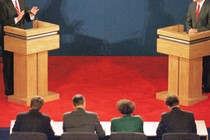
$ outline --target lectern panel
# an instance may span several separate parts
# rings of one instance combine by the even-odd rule
[[[19,39],[14,37],[8,36],[4,36],[5,48],[5,50],[21,54],[27,54],[27,44],[26,40]]]
[[[168,72],[169,70],[168,77],[168,90],[169,94],[174,94],[178,96],[179,92],[178,88],[179,84],[179,68],[178,70],[179,64],[179,58],[175,56],[170,55],[169,57]]]
[[[8,26],[4,27],[5,34],[4,38],[5,44],[5,50],[9,51],[14,53],[14,95],[8,96],[8,101],[29,106],[30,104],[31,97],[36,96],[41,96],[46,102],[56,100],[60,98],[58,93],[54,92],[48,91],[48,51],[56,49],[60,47],[59,27],[58,25],[52,24],[46,22],[38,21],[34,21],[34,28],[28,29],[26,30]]]
[[[179,88],[180,96],[183,98],[191,98],[198,97],[202,96],[202,87],[201,89],[202,81],[202,58],[190,59],[180,58],[180,65],[179,72],[180,70],[179,79]],[[200,84],[200,86],[196,85],[199,84]]]
[[[202,32],[196,34],[190,35],[183,32],[179,32],[178,27],[180,27],[176,25],[168,27],[158,29],[158,33],[159,37],[157,40],[157,52],[169,55],[168,86],[168,91],[159,92],[155,95],[157,99],[165,100],[169,94],[173,94],[178,95],[180,100],[180,104],[183,105],[189,106],[202,101],[209,97],[202,95],[202,57],[210,54],[210,31]]]
[[[38,84],[37,82],[38,88],[38,92],[39,96],[47,96],[48,94],[48,86],[45,85],[48,85],[48,52],[46,51],[47,52],[42,52],[37,55],[37,68],[38,66],[37,72]]]
[[[60,44],[59,39],[59,35],[52,35],[54,36],[50,36],[41,38],[34,39],[27,41],[27,50],[26,54],[30,54],[46,51],[57,49],[60,47],[59,42]]]
[[[37,61],[36,54],[28,55],[27,56],[25,55],[14,54],[14,88],[15,96],[22,97],[31,97],[37,95],[37,82],[36,84],[37,78],[36,63]]]
[[[164,54],[168,54],[179,57],[189,58],[189,46],[185,44],[180,44],[179,42],[175,42],[163,39],[159,39],[161,38],[157,39],[157,52],[159,52]]]

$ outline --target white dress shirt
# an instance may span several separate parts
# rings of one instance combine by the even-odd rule
[[[200,11],[202,7],[205,1],[205,0],[200,1],[202,2],[197,2],[197,5],[196,10],[198,7],[198,3],[200,6]]]

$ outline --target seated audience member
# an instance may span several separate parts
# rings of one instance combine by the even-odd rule
[[[96,113],[87,111],[85,110],[86,102],[84,96],[78,94],[74,96],[72,100],[74,109],[74,111],[65,113],[63,116],[63,131],[66,132],[84,132],[97,133],[100,139],[104,139],[105,137],[105,132],[103,129],[98,116]]]
[[[157,128],[156,132],[158,137],[163,137],[161,136],[165,133],[197,133],[197,130],[194,118],[194,114],[191,112],[184,111],[179,108],[179,101],[178,97],[174,95],[171,95],[167,97],[165,101],[165,104],[169,107],[170,111],[162,114],[161,119]]]
[[[132,115],[132,114],[135,109],[135,105],[132,101],[125,99],[121,100],[120,99],[117,103],[117,108],[122,115],[122,117],[117,118],[113,118],[111,121],[111,132],[142,132],[143,134],[143,121],[141,117],[140,116],[136,116]]]
[[[16,118],[16,119],[13,129],[12,127],[12,132],[39,132],[44,133],[49,137],[54,136],[54,132],[51,126],[50,121],[51,121],[49,116],[40,112],[40,110],[42,107],[44,103],[44,100],[40,97],[36,96],[31,99],[30,109],[31,107],[30,111],[18,114]]]

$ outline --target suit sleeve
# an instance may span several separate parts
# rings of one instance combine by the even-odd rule
[[[65,123],[66,122],[65,119],[65,113],[63,116],[63,132],[66,132],[66,128]]]
[[[54,132],[50,123],[50,116],[49,118],[47,115],[46,119],[45,123],[46,121],[45,127],[46,127],[45,131],[47,131],[45,133],[49,136],[54,136]]]
[[[208,12],[205,14],[205,20],[206,24],[203,24],[205,25],[197,28],[198,32],[200,32],[210,30],[210,4],[208,3],[206,11]],[[202,20],[201,22],[203,22]]]
[[[192,124],[191,122],[192,126],[192,131],[193,133],[197,133],[197,129],[194,117],[194,114],[192,114]]]
[[[25,13],[24,17],[27,22],[31,22],[30,14],[28,13],[29,9],[27,4],[25,0],[24,1],[24,9]]]
[[[20,132],[21,130],[21,116],[19,115],[17,115],[14,126],[13,125],[12,132]]]
[[[156,132],[157,136],[160,137],[165,133],[166,133],[166,127],[164,119],[165,121],[164,116],[164,114],[162,114],[161,119],[158,125]]]
[[[115,127],[115,122],[113,118],[111,121],[111,132],[115,132],[114,125]]]
[[[99,137],[104,137],[105,135],[105,131],[103,129],[101,124],[100,123],[100,119],[99,121],[98,115],[96,115],[96,119],[95,130]]]
[[[5,3],[1,2],[0,3],[0,24],[3,26],[7,26],[7,25],[12,26],[16,25],[15,24],[14,18],[18,15],[14,15],[9,19],[7,18],[7,14],[6,7]]]
[[[139,118],[139,124],[140,130],[139,131],[143,133],[144,133],[144,131],[143,127],[144,123],[142,118]]]
[[[190,4],[188,10],[186,18],[186,25],[187,33],[192,27],[192,17],[191,12],[192,14],[191,10],[192,8],[192,4]]]

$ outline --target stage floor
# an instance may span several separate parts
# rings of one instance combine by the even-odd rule
[[[41,111],[51,116],[51,119],[55,121],[62,121],[63,113],[73,110],[71,102],[72,96],[78,93],[82,94],[86,97],[87,103],[87,110],[97,112],[101,121],[109,121],[114,117],[120,116],[120,114],[116,108],[116,102],[121,99],[126,98],[135,102],[136,106],[135,115],[140,115],[144,121],[159,121],[161,113],[169,110],[165,105],[164,102],[155,98],[157,92],[163,91],[167,90],[168,74],[168,58],[164,56],[90,56],[49,56],[49,64],[48,83],[50,91],[58,92],[60,95],[60,99],[58,100],[45,103]],[[0,106],[1,110],[0,121],[0,128],[9,127],[10,125],[10,121],[15,119],[16,115],[21,112],[27,111],[29,107],[8,102],[7,98],[4,94],[3,78],[2,73],[2,63],[0,63]],[[210,103],[209,94],[205,94],[208,98],[208,99],[189,107],[181,106],[182,109],[194,112],[196,120],[204,120],[208,128],[210,127],[210,119],[209,115],[210,109]]]

